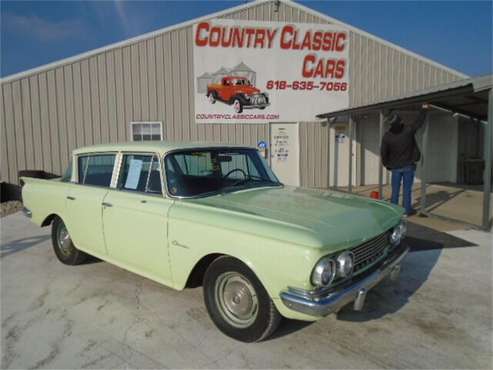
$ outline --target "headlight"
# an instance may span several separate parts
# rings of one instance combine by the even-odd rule
[[[334,260],[328,257],[324,257],[318,262],[313,270],[311,278],[313,285],[318,286],[326,286],[330,284],[333,280],[336,274],[336,264]]]
[[[390,243],[393,245],[396,245],[400,243],[401,237],[400,229],[397,227],[395,227],[392,232],[389,239],[390,239]]]
[[[337,263],[337,275],[341,277],[347,277],[351,275],[353,270],[353,253],[349,251],[345,251],[338,256],[336,261]]]
[[[393,229],[389,239],[390,239],[390,243],[393,245],[398,245],[405,236],[407,232],[407,225],[405,220],[401,220],[401,222]]]
[[[250,100],[250,96],[244,93],[240,94],[247,100],[249,101]]]

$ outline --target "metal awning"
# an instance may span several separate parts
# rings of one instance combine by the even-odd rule
[[[419,109],[423,103],[429,104],[434,108],[464,115],[483,122],[485,126],[484,135],[484,175],[482,228],[489,230],[491,226],[491,213],[490,204],[491,194],[493,126],[493,75],[479,77],[460,80],[440,85],[371,103],[331,112],[318,114],[316,118],[326,119],[330,122],[341,116],[349,117],[351,144],[352,142],[352,133],[353,119],[360,115],[371,113],[378,113],[380,118],[379,133],[380,144],[384,133],[384,114],[390,110],[412,110]],[[421,213],[425,214],[426,198],[426,179],[423,170],[421,182]],[[424,127],[422,142],[423,157],[426,151],[428,137],[428,117]],[[380,157],[379,174],[379,192],[381,197],[383,188],[383,167]],[[352,161],[349,161],[349,191],[352,191]]]
[[[401,96],[394,97],[364,105],[356,106],[347,109],[319,114],[316,118],[329,118],[346,115],[367,113],[375,111],[404,108],[408,109],[426,102],[435,106],[482,120],[487,120],[488,112],[488,91],[493,87],[493,75],[465,79],[413,92],[407,93]]]

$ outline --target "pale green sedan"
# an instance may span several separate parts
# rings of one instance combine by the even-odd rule
[[[147,142],[94,146],[73,151],[72,165],[62,179],[52,180],[25,178],[22,193],[26,213],[39,226],[51,225],[54,251],[61,262],[71,265],[81,264],[91,255],[178,290],[199,285],[203,286],[205,304],[212,320],[223,333],[244,342],[261,341],[275,331],[282,317],[293,319],[313,321],[334,312],[352,301],[356,310],[362,309],[367,291],[388,275],[397,278],[400,264],[408,250],[402,241],[406,232],[402,209],[388,203],[331,191],[322,192],[285,186],[280,183],[257,151],[249,147],[182,143]]]

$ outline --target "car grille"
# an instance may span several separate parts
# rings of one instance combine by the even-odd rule
[[[264,95],[258,94],[260,95],[255,95],[251,97],[252,104],[257,105],[265,104],[266,102]]]
[[[351,249],[354,256],[354,271],[355,273],[377,261],[387,252],[387,247],[390,245],[389,240],[390,230],[374,238],[367,241],[362,244]]]

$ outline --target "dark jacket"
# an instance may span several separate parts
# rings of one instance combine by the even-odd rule
[[[381,156],[383,165],[389,170],[403,167],[413,165],[420,160],[421,154],[416,142],[415,135],[418,129],[422,127],[427,113],[425,110],[421,110],[415,121],[411,124],[394,125],[390,130],[385,133],[382,140],[381,149]]]

